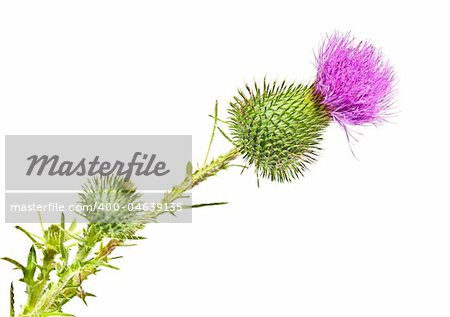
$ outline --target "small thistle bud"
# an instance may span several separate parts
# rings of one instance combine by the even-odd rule
[[[255,83],[253,88],[246,86],[246,92],[241,91],[231,104],[229,111],[229,124],[233,143],[249,164],[253,164],[256,169],[257,176],[280,182],[289,181],[297,178],[304,173],[308,164],[314,161],[318,151],[322,133],[329,123],[330,118],[327,112],[320,104],[319,100],[315,95],[312,87],[295,84],[277,83],[268,84],[264,81],[262,88]]]
[[[384,121],[391,105],[394,87],[394,75],[392,67],[384,60],[381,51],[366,42],[356,42],[350,34],[342,35],[334,32],[324,43],[319,50],[316,60],[317,75],[315,83],[315,91],[321,98],[334,120],[343,126],[347,124],[353,125],[376,124]]]
[[[82,215],[88,220],[92,228],[104,237],[122,239],[128,239],[132,237],[137,230],[143,227],[142,219],[139,212],[135,210],[134,206],[139,204],[141,198],[141,194],[137,192],[134,184],[119,176],[113,175],[89,180],[87,184],[83,187],[83,192],[79,194],[81,204],[84,208]]]

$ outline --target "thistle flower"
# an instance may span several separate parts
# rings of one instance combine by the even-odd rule
[[[274,83],[270,84],[264,82],[261,88],[256,83],[253,88],[247,87],[247,93],[240,91],[238,97],[231,103],[229,124],[234,144],[239,152],[248,163],[255,166],[257,175],[275,181],[283,182],[298,178],[307,168],[307,164],[314,162],[318,151],[322,133],[329,123],[330,118],[326,110],[322,107],[311,86],[306,86],[299,84]]]
[[[320,48],[316,60],[317,75],[314,86],[315,93],[321,97],[323,103],[328,109],[335,121],[344,126],[348,124],[352,125],[375,124],[384,121],[390,107],[393,93],[394,79],[393,69],[383,58],[382,52],[367,42],[358,42],[349,34],[333,33]]]
[[[314,85],[289,84],[273,82],[246,88],[245,92],[241,91],[230,104],[228,125],[231,131],[231,139],[218,127],[217,102],[214,117],[214,126],[204,164],[193,172],[191,163],[187,165],[185,179],[166,193],[161,200],[161,204],[169,204],[185,196],[187,191],[231,166],[231,162],[241,155],[247,163],[254,165],[258,176],[281,182],[289,181],[303,174],[309,163],[315,161],[323,132],[333,118],[345,128],[346,124],[360,125],[370,123],[376,124],[384,119],[390,106],[393,93],[393,70],[382,58],[381,52],[368,43],[357,43],[348,35],[335,33],[323,44],[316,59],[318,72]],[[86,297],[95,295],[84,291],[82,284],[103,267],[117,268],[109,263],[117,257],[110,256],[115,249],[126,244],[128,240],[141,239],[136,234],[138,230],[143,229],[146,222],[156,222],[158,217],[167,211],[142,214],[138,207],[142,197],[133,184],[118,175],[92,179],[85,185],[79,197],[81,205],[93,207],[80,212],[89,222],[80,232],[75,221],[67,229],[64,214],[60,224],[53,224],[40,235],[32,234],[19,226],[15,227],[24,233],[32,242],[26,265],[10,258],[1,258],[22,272],[21,282],[25,283],[28,297],[19,314],[15,313],[14,286],[10,286],[10,317],[55,316],[74,316],[63,312],[64,307],[72,298],[79,297],[86,304]],[[217,128],[235,146],[232,150],[208,162],[208,154]],[[220,202],[185,206],[187,209],[224,204]],[[115,206],[110,211],[106,206]]]

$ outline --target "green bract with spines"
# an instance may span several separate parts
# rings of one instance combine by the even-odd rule
[[[84,208],[82,214],[90,223],[89,229],[105,238],[131,239],[136,231],[143,228],[143,221],[141,213],[137,209],[141,198],[141,194],[137,192],[134,184],[119,176],[114,175],[104,177],[91,179],[83,188],[83,192],[79,195],[81,204]]]
[[[331,121],[327,111],[321,106],[320,101],[314,93],[312,87],[299,84],[288,84],[284,81],[280,83],[267,83],[265,80],[261,86],[256,83],[251,87],[247,85],[245,93],[242,89],[230,104],[229,115],[229,124],[233,143],[249,164],[253,164],[256,169],[257,176],[280,182],[290,181],[302,175],[307,168],[307,164],[314,162],[318,151],[323,131]]]

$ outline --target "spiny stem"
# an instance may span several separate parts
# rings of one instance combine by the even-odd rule
[[[42,296],[44,292],[45,288],[50,277],[50,273],[53,269],[52,266],[56,255],[56,251],[50,248],[46,248],[43,252],[44,252],[44,256],[43,263],[40,275],[38,278],[39,283],[37,284],[29,294],[27,303],[26,308],[34,307]],[[24,313],[27,313],[27,310],[25,308]]]
[[[74,261],[69,267],[70,267],[59,279],[59,281],[49,288],[37,302],[28,303],[19,317],[34,317],[41,316],[43,313],[48,312],[54,307],[56,301],[60,296],[68,285],[74,284],[78,286],[92,274],[98,271],[88,262],[84,263],[87,258],[97,243],[101,242],[94,239],[85,245],[81,245]],[[183,196],[185,192],[196,186],[210,177],[216,175],[219,171],[227,169],[231,165],[230,163],[237,158],[239,154],[236,148],[214,159],[209,163],[196,170],[192,175],[188,175],[186,179],[180,184],[164,195],[162,203],[170,203]],[[124,242],[117,239],[111,239],[106,245],[100,248],[94,259],[99,260],[105,259],[119,246]],[[60,304],[60,308],[72,298],[77,295],[74,291],[69,294],[64,294],[65,298]],[[154,213],[149,216],[150,220],[155,219],[162,213]],[[87,232],[88,236],[91,233]]]
[[[210,140],[205,157],[203,164],[204,165],[206,164],[208,159],[211,148],[214,139],[216,128],[217,130],[218,112],[218,101],[216,100],[214,111],[214,122],[213,129],[211,135]]]
[[[11,281],[10,290],[10,317],[15,317],[15,313],[14,304],[15,304],[14,299],[14,286],[12,282]]]
[[[239,156],[239,151],[234,147],[232,150],[212,160],[209,164],[202,167],[198,169],[193,173],[192,182],[192,187],[194,187],[208,178],[215,175],[220,171],[226,169],[230,166],[230,162],[231,162]]]
[[[237,158],[239,154],[235,148],[230,151],[214,159],[208,164],[205,165],[198,169],[192,174],[192,178],[186,178],[180,185],[176,186],[170,191],[166,193],[161,201],[162,204],[169,204],[181,197],[182,197],[185,192],[191,189],[207,179],[212,176],[215,176],[219,171],[227,169],[232,161]],[[156,210],[150,213],[147,218],[149,222],[155,222],[158,217],[163,214],[169,212],[162,209],[160,210]]]

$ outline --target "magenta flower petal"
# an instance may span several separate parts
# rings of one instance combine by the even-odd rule
[[[323,103],[328,109],[333,118],[342,125],[351,124],[351,125],[376,124],[382,122],[388,114],[392,101],[394,86],[394,75],[392,67],[384,60],[381,51],[369,43],[365,42],[358,42],[349,34],[335,33],[328,37],[320,48],[316,58],[317,76],[315,83],[315,91],[321,98]]]

